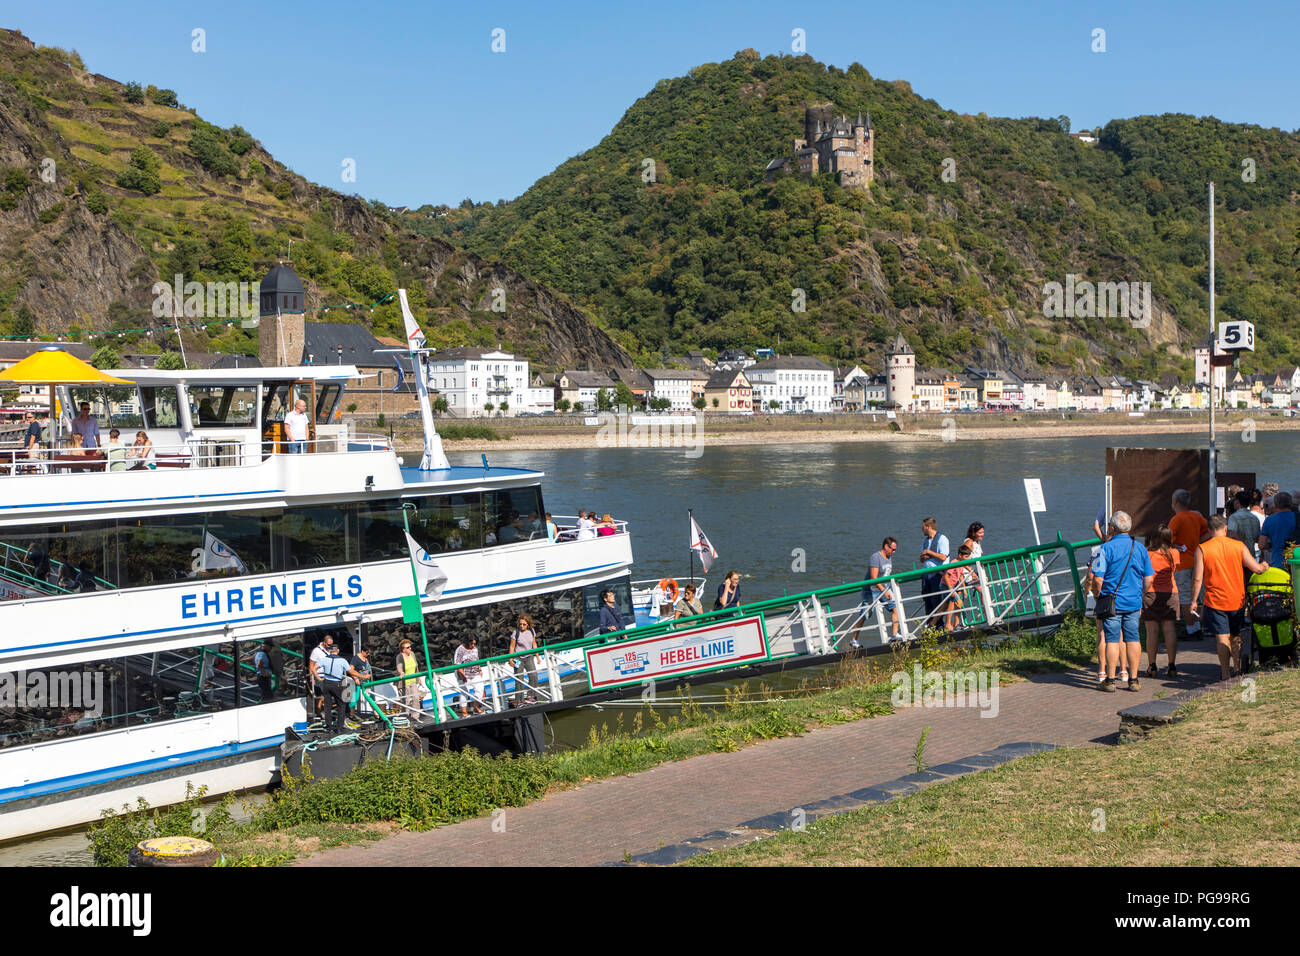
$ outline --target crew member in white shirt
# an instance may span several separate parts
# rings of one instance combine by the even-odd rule
[[[300,398],[295,404],[294,410],[286,414],[284,421],[287,440],[287,453],[305,454],[309,435],[310,421],[306,413],[306,402]]]

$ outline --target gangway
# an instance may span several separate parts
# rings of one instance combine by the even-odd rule
[[[920,581],[933,570],[918,569],[631,628],[479,660],[480,675],[462,685],[455,675],[464,665],[428,666],[412,678],[423,683],[419,708],[411,706],[398,685],[404,677],[378,678],[360,686],[361,709],[375,714],[392,733],[397,719],[425,736],[583,706],[643,692],[646,685],[741,679],[773,671],[815,666],[851,656],[882,654],[931,634],[941,642],[967,640],[981,631],[1014,632],[1058,625],[1067,612],[1085,605],[1079,551],[1084,551],[1083,567],[1098,539],[1069,543],[1058,534],[1056,541],[943,565],[963,571],[958,584],[941,592],[939,608],[927,613]],[[654,667],[649,661],[653,654],[691,657],[679,648],[724,646],[754,632],[762,635],[759,648],[749,655],[700,662],[696,668]],[[618,659],[620,679],[594,675],[592,661]],[[898,624],[872,596],[883,586],[897,608]],[[530,656],[536,660],[536,682],[531,682],[513,663]],[[464,695],[483,713],[461,716],[456,700]]]

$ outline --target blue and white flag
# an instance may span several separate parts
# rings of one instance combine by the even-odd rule
[[[241,574],[247,572],[245,564],[233,550],[210,532],[205,531],[205,539],[201,567],[201,571],[209,571],[231,569]]]
[[[411,557],[419,585],[422,593],[436,598],[440,597],[448,578],[434,560],[432,555],[423,549],[407,531],[406,536]]]

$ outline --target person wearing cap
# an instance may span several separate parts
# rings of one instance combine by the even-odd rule
[[[327,659],[333,644],[333,636],[327,633],[310,653],[308,667],[311,680],[311,687],[314,700],[314,712],[317,717],[322,715],[324,708],[323,665]]]
[[[343,732],[346,705],[343,681],[347,674],[347,663],[338,653],[338,646],[331,643],[324,661],[318,668],[323,680],[325,711],[324,723],[326,731],[337,735]]]

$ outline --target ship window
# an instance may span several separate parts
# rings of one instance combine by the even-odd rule
[[[135,386],[122,386],[113,388],[98,387],[94,388],[80,387],[71,388],[69,408],[72,414],[79,414],[79,406],[82,401],[90,402],[90,411],[100,425],[103,443],[107,443],[107,433],[111,427],[138,429],[143,424]]]
[[[257,403],[257,387],[253,385],[221,385],[206,384],[190,386],[186,389],[193,422],[197,427],[251,427],[256,423]]]
[[[540,488],[535,487],[504,489],[486,492],[484,496],[485,544],[507,544],[539,537],[545,538],[544,514],[541,509]]]
[[[197,578],[202,567],[206,516],[200,514],[159,516],[120,521],[118,527],[118,541],[120,572],[119,587],[132,587],[171,583]]]
[[[317,425],[324,425],[332,422],[336,407],[342,395],[342,387],[337,384],[323,385],[318,392],[315,414],[315,420]]]
[[[357,507],[362,561],[377,561],[393,558],[406,557],[408,552],[399,499],[360,503]],[[421,542],[422,546],[432,551],[432,545]]]
[[[480,494],[472,493],[410,499],[416,506],[416,511],[410,515],[411,533],[416,542],[429,553],[482,548],[483,532]]]
[[[355,533],[346,519],[351,509],[334,506],[321,506],[312,508],[295,508],[285,514],[281,523],[288,547],[289,570],[334,566],[356,562],[359,554]]]
[[[139,388],[146,427],[153,428],[179,428],[179,420],[177,390],[175,386],[143,386]]]

